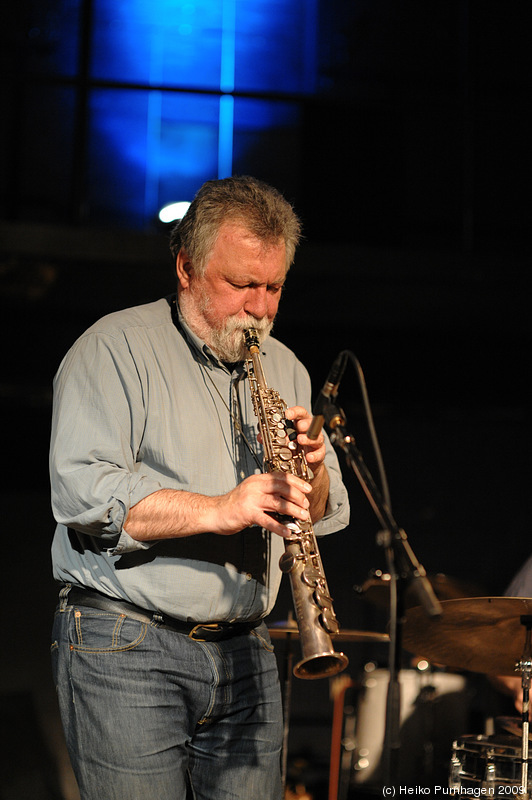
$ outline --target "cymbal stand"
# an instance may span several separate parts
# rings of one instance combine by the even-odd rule
[[[522,677],[522,690],[523,696],[522,719],[522,757],[521,780],[521,798],[528,798],[528,762],[529,740],[529,694],[532,671],[532,653],[531,640],[532,616],[526,615],[521,615],[521,624],[526,626],[526,635],[524,648],[522,657],[516,666],[516,670],[520,672]]]
[[[330,401],[323,406],[321,413],[328,427],[331,442],[343,451],[348,465],[354,472],[382,528],[377,537],[377,543],[385,550],[391,577],[391,608],[393,598],[396,611],[391,614],[390,627],[390,650],[389,661],[390,679],[387,699],[385,743],[386,779],[389,785],[396,785],[399,749],[400,707],[400,687],[399,682],[400,656],[402,649],[402,628],[404,616],[404,589],[411,582],[421,604],[429,616],[434,617],[442,614],[442,608],[426,575],[425,570],[416,557],[407,539],[406,533],[398,525],[375,483],[355,443],[355,439],[346,429],[346,419],[343,410]]]

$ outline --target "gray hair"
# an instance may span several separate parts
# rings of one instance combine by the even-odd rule
[[[170,249],[175,259],[182,247],[185,250],[198,276],[204,275],[208,258],[214,246],[221,225],[227,221],[242,223],[247,230],[265,244],[274,244],[283,238],[286,250],[286,270],[293,264],[295,252],[301,233],[301,224],[292,207],[278,191],[264,182],[249,176],[238,176],[219,180],[208,181],[200,188],[186,214],[174,227],[170,236]]]

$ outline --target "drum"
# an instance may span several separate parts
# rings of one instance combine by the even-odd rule
[[[468,735],[458,738],[453,744],[449,783],[450,788],[456,789],[458,793],[473,794],[475,790],[483,795],[496,798],[524,795],[521,784],[521,742],[518,737],[503,734],[494,736]],[[529,767],[528,793],[531,789],[531,759],[528,759]]]
[[[410,669],[400,671],[399,680],[401,692],[400,720],[401,724],[400,781],[405,784],[413,781],[418,784],[422,778],[447,781],[452,743],[468,723],[469,703],[464,676],[428,670]],[[373,785],[381,783],[383,777],[382,760],[386,719],[386,702],[390,674],[386,669],[371,669],[372,665],[366,665],[357,702],[351,782],[355,784]]]

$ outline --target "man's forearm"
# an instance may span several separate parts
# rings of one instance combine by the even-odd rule
[[[231,535],[252,526],[263,527],[282,536],[290,536],[292,531],[281,521],[282,515],[291,516],[297,519],[307,519],[313,508],[308,496],[314,493],[311,485],[291,473],[274,472],[250,476],[226,494],[212,497],[174,489],[162,489],[147,496],[131,508],[123,527],[127,534],[138,541],[148,541],[189,536],[209,532],[224,535]],[[323,501],[323,494],[328,486],[328,477],[324,469],[324,475],[319,472],[315,479],[316,497],[314,504],[315,513],[322,516],[327,503],[327,493]]]
[[[124,528],[130,536],[138,541],[148,541],[189,536],[215,530],[214,521],[219,498],[202,495],[184,491],[171,489],[162,489],[147,496],[131,508],[124,524]]]
[[[321,465],[314,478],[311,482],[312,487],[312,491],[309,496],[310,506],[310,514],[312,522],[316,523],[325,516],[328,502],[330,485],[328,472],[325,466]]]

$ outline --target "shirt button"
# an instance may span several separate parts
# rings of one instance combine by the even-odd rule
[[[246,573],[246,577],[245,575],[247,581],[249,581],[253,578],[252,577],[251,573]]]

